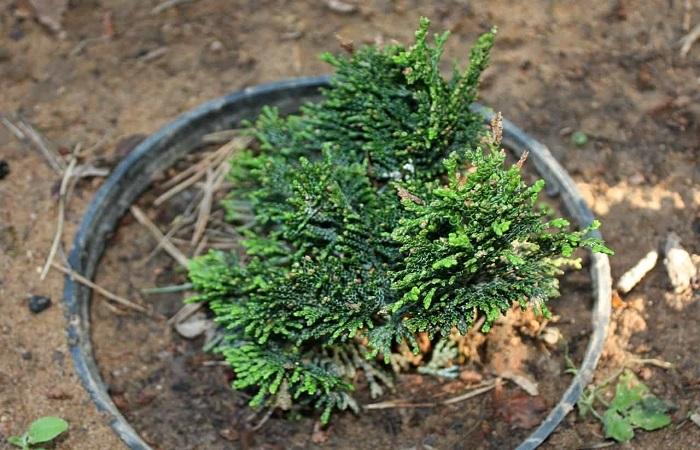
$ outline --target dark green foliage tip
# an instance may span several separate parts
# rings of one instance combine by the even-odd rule
[[[190,277],[199,294],[192,301],[207,302],[224,334],[217,349],[236,371],[235,389],[254,388],[253,406],[288,409],[295,403],[320,409],[325,423],[334,409],[357,408],[351,394],[358,369],[362,371],[375,395],[391,384],[388,362],[399,344],[408,344],[417,352],[416,333],[446,337],[454,327],[465,334],[478,317],[484,317],[484,331],[514,304],[531,305],[546,314],[545,301],[558,295],[558,276],[576,248],[585,247],[610,252],[600,241],[586,237],[591,228],[572,232],[566,219],[550,219],[536,203],[544,182],[525,184],[519,171],[524,160],[507,168],[500,144],[500,121],[493,122],[490,132],[468,107],[476,98],[480,73],[486,68],[496,31],[481,35],[471,52],[468,67],[445,80],[439,66],[447,33],[428,39],[428,20],[422,19],[413,46],[364,47],[346,56],[323,55],[336,72],[319,103],[305,105],[299,114],[283,117],[269,107],[248,128],[256,143],[233,158],[230,178],[233,186],[223,206],[243,237],[239,252],[214,251],[191,262]]]

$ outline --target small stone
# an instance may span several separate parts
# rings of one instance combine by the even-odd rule
[[[690,289],[691,285],[697,274],[697,269],[693,263],[690,255],[680,244],[680,237],[674,233],[670,233],[665,244],[665,257],[664,261],[670,281],[675,293],[682,293]]]
[[[210,51],[215,52],[219,52],[223,50],[224,50],[224,46],[221,41],[217,40],[215,40],[210,43],[209,47]]]
[[[4,179],[10,172],[10,168],[8,163],[4,160],[0,160],[0,180]]]
[[[23,351],[20,356],[23,360],[27,361],[31,360],[33,356],[31,352],[29,351]]]
[[[559,343],[563,338],[561,331],[555,327],[549,327],[544,329],[540,336],[540,339],[550,346],[553,346]]]
[[[28,301],[28,306],[31,312],[35,314],[40,313],[50,307],[52,302],[50,298],[48,297],[37,295],[32,295]]]
[[[638,172],[629,177],[628,181],[631,185],[636,186],[642,185],[645,181],[645,179],[644,175]]]

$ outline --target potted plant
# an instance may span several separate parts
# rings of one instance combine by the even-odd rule
[[[323,55],[336,71],[321,101],[303,106],[300,114],[281,117],[276,109],[265,109],[250,129],[258,145],[239,154],[231,161],[233,187],[225,203],[228,219],[237,225],[243,236],[243,253],[212,251],[190,265],[190,278],[200,295],[191,300],[207,303],[223,332],[216,350],[230,363],[236,375],[234,388],[256,390],[250,405],[288,409],[296,402],[318,408],[325,424],[334,409],[357,408],[351,380],[357,370],[364,370],[375,393],[382,392],[380,383],[390,383],[390,363],[399,346],[406,343],[416,355],[420,350],[416,337],[423,332],[430,340],[447,339],[454,329],[463,335],[483,316],[481,331],[487,332],[497,318],[515,304],[548,315],[545,301],[558,295],[557,277],[565,266],[577,265],[571,254],[579,246],[610,254],[600,239],[586,236],[599,225],[596,221],[581,231],[570,231],[567,219],[550,217],[536,205],[544,181],[526,184],[519,173],[527,155],[508,167],[501,147],[502,125],[497,115],[488,131],[469,107],[476,97],[479,77],[487,64],[496,31],[481,35],[471,52],[467,69],[445,80],[439,68],[447,33],[436,36],[432,46],[428,41],[428,19],[422,20],[411,48],[395,45],[382,49],[367,46],[340,57]]]
[[[567,195],[564,200],[583,227],[574,232],[566,219],[555,217],[536,203],[545,182],[526,183],[520,173],[528,152],[509,165],[502,147],[503,121],[493,113],[490,127],[483,127],[483,114],[470,107],[476,98],[479,76],[486,67],[496,31],[487,32],[477,40],[464,71],[455,70],[450,80],[443,77],[439,66],[447,33],[428,39],[428,20],[422,19],[413,46],[363,47],[343,56],[323,56],[336,69],[319,101],[303,104],[299,114],[283,115],[293,109],[288,97],[300,98],[317,89],[319,82],[289,83],[286,93],[267,87],[215,101],[186,115],[143,143],[117,168],[87,212],[70,260],[73,269],[91,277],[105,244],[99,240],[149,182],[149,174],[191,149],[204,133],[229,126],[243,118],[234,108],[248,107],[247,118],[267,102],[283,108],[265,107],[248,126],[254,143],[231,160],[232,188],[224,203],[228,219],[244,237],[240,251],[212,251],[190,263],[189,276],[199,294],[190,300],[208,305],[220,328],[217,350],[235,371],[234,388],[254,391],[250,404],[275,409],[316,408],[325,424],[335,409],[357,409],[352,379],[362,371],[374,395],[392,384],[392,364],[406,348],[420,354],[419,340],[428,340],[434,349],[456,332],[466,334],[478,320],[480,331],[487,332],[497,318],[515,305],[549,315],[545,302],[558,294],[558,278],[564,267],[577,264],[572,252],[584,246],[602,256],[594,260],[597,288],[596,329],[584,363],[588,366],[566,395],[566,402],[574,402],[597,360],[607,321],[605,301],[609,302],[609,269],[604,255],[611,254],[568,178],[545,149],[506,123],[509,146],[531,151],[546,173]],[[76,319],[69,330],[78,370],[100,405],[115,415],[120,433],[134,449],[143,444],[122,419],[102,388],[95,386],[85,327]],[[88,298],[86,290],[67,280],[66,297],[69,315],[82,316]],[[561,404],[545,425],[549,433],[566,411]],[[127,187],[117,185],[126,178],[136,180]]]

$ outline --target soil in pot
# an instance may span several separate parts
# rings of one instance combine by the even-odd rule
[[[389,407],[366,410],[356,416],[349,412],[335,414],[329,427],[321,430],[314,415],[276,411],[268,417],[264,411],[253,411],[247,406],[248,394],[231,390],[232,371],[215,356],[202,350],[206,338],[185,339],[173,330],[168,320],[180,310],[187,292],[145,295],[140,290],[145,287],[177,285],[187,282],[184,269],[163,251],[155,251],[157,240],[131,216],[126,216],[112,237],[98,270],[97,283],[122,296],[140,301],[151,310],[151,315],[121,309],[96,298],[91,311],[93,344],[96,359],[114,402],[140,435],[155,448],[261,448],[270,449],[323,447],[345,449],[398,448],[514,448],[539,424],[569,385],[572,375],[566,375],[567,357],[579,365],[590,333],[591,288],[587,269],[566,274],[561,285],[562,297],[549,303],[551,311],[561,319],[547,326],[530,312],[512,311],[486,336],[475,334],[462,341],[461,356],[470,355],[456,380],[411,372],[399,375],[394,392],[386,392],[381,398],[371,399],[365,382],[360,374],[356,398],[361,405],[397,400]],[[188,188],[156,208],[153,201],[166,190],[157,180],[151,190],[142,196],[138,204],[163,232],[170,229],[176,217],[187,211],[195,218],[201,187]],[[225,233],[216,197],[225,191],[225,186],[214,197],[207,235],[210,245],[235,244],[235,236]],[[171,241],[188,255],[206,249],[206,244],[188,248],[194,223],[171,235]],[[447,405],[439,403],[456,398],[501,376],[505,378],[485,393]],[[181,160],[162,180],[167,180],[215,149],[209,148]],[[537,382],[537,394],[531,395],[508,378],[515,374]]]

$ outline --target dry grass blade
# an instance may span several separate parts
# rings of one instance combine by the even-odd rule
[[[162,186],[168,190],[159,196],[154,202],[154,206],[159,206],[169,199],[191,186],[204,177],[208,169],[212,167],[218,167],[232,156],[234,152],[246,147],[251,142],[252,138],[248,136],[242,136],[235,138],[215,151],[207,155],[200,161],[175,176]]]
[[[392,400],[383,402],[367,404],[362,407],[367,410],[373,410],[399,408],[428,408],[443,405],[448,405],[456,403],[478,396],[491,390],[496,386],[499,381],[499,378],[476,385],[476,388],[458,396],[438,402],[429,402],[413,403],[400,400]]]
[[[695,42],[700,38],[700,23],[699,23],[680,40],[681,45],[680,56],[684,59],[690,51]]]
[[[187,303],[174,315],[166,322],[170,325],[181,322],[200,310],[203,304],[201,303]]]
[[[191,240],[192,247],[196,247],[203,235],[205,231],[210,217],[214,190],[215,176],[211,168],[208,168],[206,174],[206,181],[203,187],[203,198],[199,205],[197,220],[195,224],[194,231]]]
[[[125,307],[141,312],[148,313],[148,310],[143,306],[124,298],[110,292],[86,278],[79,274],[73,270],[55,262],[51,262],[51,266],[71,277],[74,280],[92,289],[107,298]]]
[[[177,6],[186,3],[192,2],[194,0],[167,0],[154,7],[151,11],[151,15],[156,15],[166,10]]]
[[[60,186],[58,204],[58,215],[56,228],[52,244],[48,255],[40,276],[40,280],[44,280],[50,268],[61,241],[63,231],[65,215],[65,206],[67,199],[68,184],[73,174],[78,159],[74,156],[71,160],[63,175]]]
[[[156,246],[140,264],[144,268],[161,249],[164,243],[169,241],[175,245],[189,245],[188,242],[181,242],[176,238],[174,236],[177,232],[194,224],[196,219],[191,213],[188,217],[184,217],[181,215],[176,216],[174,220],[171,223],[171,228],[164,234],[164,239],[160,240]]]
[[[477,396],[487,392],[491,390],[499,383],[499,378],[488,382],[483,383],[483,387],[474,390],[446,400],[442,401],[441,404],[446,405],[452,404],[466,400]]]
[[[145,214],[141,209],[136,206],[132,206],[130,210],[132,214],[140,224],[144,226],[156,239],[164,250],[183,267],[188,268],[189,259],[177,248],[170,241],[150,219]]]
[[[202,137],[202,142],[208,144],[224,144],[232,140],[241,134],[242,129],[229,129],[217,131],[207,134]]]
[[[4,115],[0,115],[0,120],[7,129],[14,134],[17,139],[24,144],[37,150],[42,154],[52,169],[57,172],[62,174],[66,167],[65,163],[55,151],[47,139],[27,121],[20,117],[16,117],[14,122]]]
[[[627,361],[626,365],[650,365],[667,370],[673,369],[675,367],[672,363],[656,358],[639,358],[633,357]]]

